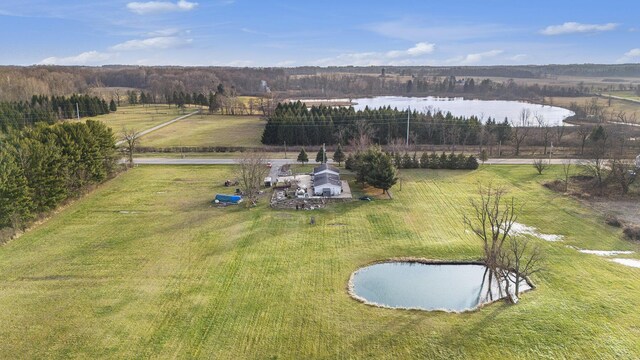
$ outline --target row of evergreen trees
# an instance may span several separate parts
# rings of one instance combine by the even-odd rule
[[[117,110],[115,102],[107,105],[106,101],[98,97],[86,95],[72,95],[71,97],[59,96],[55,96],[33,95],[30,101],[8,102],[4,102],[0,103],[0,130],[6,133],[11,128],[22,128],[34,125],[40,122],[51,124],[60,119],[69,119],[76,118],[79,110],[80,117],[90,117],[109,113]]]
[[[434,152],[430,154],[425,152],[419,158],[416,152],[412,156],[405,152],[404,155],[397,153],[390,154],[392,157],[395,166],[400,169],[415,169],[419,168],[428,169],[450,169],[454,170],[458,169],[473,170],[477,169],[479,165],[477,158],[473,155],[467,156],[461,153],[457,154],[451,153],[447,155],[444,152],[439,155]]]
[[[117,157],[114,136],[110,128],[98,121],[87,120],[86,123],[65,122],[53,125],[40,124],[20,130],[9,130],[0,143],[0,228],[10,227],[17,229],[23,227],[38,214],[54,209],[66,199],[79,195],[86,186],[99,183],[111,176],[116,171]]]
[[[420,113],[415,110],[410,114],[405,110],[392,109],[390,106],[377,109],[366,109],[357,111],[352,107],[337,107],[315,106],[309,108],[303,103],[299,101],[294,103],[280,103],[267,121],[262,138],[262,143],[266,145],[311,145],[348,143],[353,139],[365,135],[374,142],[382,145],[391,143],[394,139],[405,138],[407,130],[407,117],[410,115],[410,130],[414,142],[422,144],[449,144],[474,145],[479,144],[482,131],[493,132],[497,141],[506,141],[509,137],[511,128],[507,120],[499,122],[489,118],[484,126],[477,117],[454,117],[451,113],[433,112]]]
[[[434,152],[430,154],[424,152],[419,158],[415,152],[412,156],[407,153],[403,155],[399,153],[389,153],[388,155],[392,161],[393,165],[398,169],[417,169],[419,168],[426,169],[475,170],[480,166],[476,157],[472,155],[467,156],[461,153],[457,155],[453,153],[447,155],[443,152],[440,156]],[[348,155],[345,164],[345,168],[351,170],[357,170],[358,153]]]

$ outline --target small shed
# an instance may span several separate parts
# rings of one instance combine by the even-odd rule
[[[264,182],[264,186],[267,187],[271,187],[272,185],[272,178],[270,177],[265,177]]]
[[[323,173],[318,175],[314,175],[313,182],[313,194],[316,196],[336,196],[342,194],[342,183],[339,176],[334,174],[328,173]]]

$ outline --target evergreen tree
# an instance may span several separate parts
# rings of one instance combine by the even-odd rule
[[[383,152],[378,148],[372,148],[365,157],[366,164],[362,168],[367,170],[364,174],[364,178],[367,183],[372,186],[383,190],[383,194],[397,182],[397,170],[393,165],[391,157]]]
[[[109,106],[109,110],[112,112],[113,112],[117,111],[117,107],[116,102],[112,99],[110,102]]]
[[[401,168],[404,169],[408,169],[412,168],[412,160],[409,154],[405,152],[405,153],[402,158],[402,164]]]
[[[424,169],[429,168],[429,156],[426,152],[424,153],[423,153],[420,159],[420,167]]]
[[[33,206],[31,202],[28,185],[21,168],[17,165],[13,156],[6,150],[0,149],[0,228],[6,227],[21,228],[26,220],[32,216],[30,210]]]
[[[323,148],[320,148],[317,153],[315,161],[319,163],[325,163],[327,158],[327,155]]]
[[[297,160],[303,164],[309,161],[308,156],[304,148],[303,147],[298,155]]]
[[[338,162],[339,167],[341,164],[345,159],[345,155],[340,144],[338,144],[338,146],[335,152],[334,151],[333,160],[336,162]]]

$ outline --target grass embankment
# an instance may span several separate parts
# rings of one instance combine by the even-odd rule
[[[134,129],[138,131],[142,131],[171,120],[182,115],[183,113],[174,106],[164,105],[152,105],[146,106],[139,105],[135,106],[122,106],[115,112],[105,115],[93,117],[88,119],[103,121],[107,126],[111,127],[116,137],[120,137],[124,126],[128,129]],[[194,110],[187,108],[184,112],[185,114]],[[82,121],[84,121],[88,118],[83,118]]]
[[[213,147],[218,146],[245,147],[261,146],[260,141],[265,124],[259,117],[247,116],[205,115],[195,115],[149,134],[142,139],[142,146],[156,147],[160,148],[167,147],[187,146],[194,147]]]
[[[530,166],[486,166],[475,172],[404,170],[402,191],[393,187],[394,201],[355,202],[315,212],[269,210],[264,204],[250,211],[240,207],[212,208],[209,203],[216,192],[226,192],[222,181],[233,176],[232,167],[148,166],[134,169],[113,180],[35,230],[0,248],[0,358],[80,357],[85,358],[195,357],[225,359],[252,358],[611,358],[639,358],[640,314],[640,269],[626,267],[592,255],[582,254],[564,245],[590,249],[640,251],[640,246],[619,239],[620,231],[606,226],[601,218],[572,199],[560,197],[542,187],[538,182],[556,177],[552,171],[538,177]],[[537,227],[541,232],[566,236],[563,243],[540,242],[547,254],[547,270],[532,278],[539,288],[524,295],[515,307],[500,302],[473,313],[453,314],[381,309],[364,305],[348,297],[346,286],[351,272],[374,260],[405,256],[439,259],[476,259],[481,251],[480,244],[464,228],[461,217],[469,211],[468,198],[474,195],[476,181],[491,179],[508,185],[515,196],[527,204],[520,222]],[[308,224],[312,214],[317,219],[315,227]]]

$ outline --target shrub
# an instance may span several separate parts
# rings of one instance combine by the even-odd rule
[[[624,235],[629,239],[632,240],[640,241],[640,226],[631,225],[627,225],[623,230]]]
[[[606,224],[610,226],[617,227],[619,227],[618,228],[622,226],[622,224],[618,218],[613,215],[607,215],[605,219]]]

